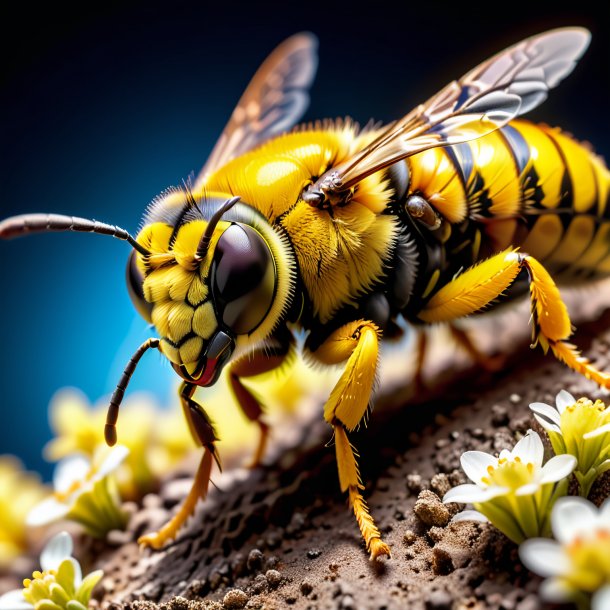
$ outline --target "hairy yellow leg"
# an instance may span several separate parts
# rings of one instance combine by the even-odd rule
[[[528,255],[509,249],[494,256],[468,269],[435,293],[417,317],[426,322],[448,322],[476,312],[486,307],[509,287],[522,269],[526,269],[529,277],[532,320],[532,345],[540,344],[545,353],[550,349],[558,359],[574,370],[593,380],[604,387],[610,388],[610,375],[600,371],[581,355],[577,348],[566,341],[572,333],[571,321],[558,289],[550,275],[538,261]]]
[[[196,474],[189,492],[181,507],[174,517],[158,531],[140,537],[138,543],[158,549],[162,547],[169,541],[175,538],[179,530],[189,517],[193,514],[198,500],[205,498],[208,490],[212,464],[214,460],[221,469],[219,457],[215,445],[217,438],[213,424],[203,408],[192,398],[197,386],[184,381],[180,390],[180,397],[189,428],[194,439],[197,444],[205,448]]]
[[[349,493],[349,500],[372,560],[382,556],[390,556],[390,549],[382,540],[378,529],[360,492],[363,487],[360,480],[355,456],[347,436],[346,429],[352,431],[360,422],[366,414],[375,379],[378,354],[379,331],[371,321],[359,320],[345,325],[334,332],[327,339],[312,355],[320,361],[327,364],[337,364],[347,359],[345,369],[333,390],[324,408],[324,418],[333,428],[335,435],[336,456],[341,490]]]
[[[281,367],[285,361],[293,343],[292,335],[285,329],[279,332],[266,342],[265,346],[235,361],[230,367],[229,376],[230,385],[240,407],[246,416],[259,426],[260,433],[258,445],[249,467],[255,467],[259,465],[264,455],[269,435],[269,427],[262,419],[264,410],[260,400],[248,389],[241,383],[241,378],[253,377]]]
[[[341,490],[349,493],[349,503],[352,508],[362,535],[365,541],[367,550],[370,554],[370,559],[374,560],[383,555],[390,557],[390,548],[382,541],[380,532],[369,512],[367,505],[360,492],[363,487],[360,480],[358,468],[353,449],[348,439],[346,432],[341,424],[334,424],[336,456]]]
[[[138,540],[139,544],[157,549],[161,548],[169,541],[175,538],[179,530],[189,517],[193,514],[199,499],[203,499],[207,494],[213,460],[212,454],[206,449],[205,449],[192,485],[188,495],[179,510],[173,518],[158,531],[141,536]]]

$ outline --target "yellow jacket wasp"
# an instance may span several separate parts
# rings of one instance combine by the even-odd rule
[[[111,399],[106,426],[107,443],[114,444],[119,406],[135,367],[149,347],[162,351],[182,380],[180,399],[194,440],[205,449],[192,488],[178,514],[158,532],[144,536],[141,542],[158,548],[175,536],[207,489],[214,460],[218,462],[215,430],[203,407],[192,398],[197,387],[214,385],[225,365],[238,404],[261,431],[255,462],[261,460],[268,434],[261,405],[241,380],[281,367],[295,346],[291,326],[305,329],[307,355],[325,365],[346,364],[324,408],[324,417],[333,429],[341,490],[346,490],[371,558],[390,554],[363,499],[355,454],[347,436],[366,414],[374,384],[380,339],[395,336],[399,316],[413,324],[449,322],[488,307],[524,274],[529,281],[534,343],[605,387],[610,387],[610,378],[593,367],[568,341],[572,325],[553,278],[572,281],[607,275],[610,270],[610,174],[601,160],[563,132],[516,118],[542,103],[548,91],[570,73],[590,42],[587,30],[562,28],[531,37],[485,61],[402,118],[386,126],[360,129],[349,120],[325,121],[292,129],[304,112],[317,63],[317,40],[310,34],[297,34],[281,44],[261,66],[240,100],[201,173],[192,185],[165,190],[146,210],[142,229],[135,238],[119,227],[90,220],[51,214],[28,214],[7,219],[0,224],[0,237],[8,238],[41,231],[89,231],[125,239],[133,248],[128,264],[128,285],[135,307],[159,332],[135,351]]]

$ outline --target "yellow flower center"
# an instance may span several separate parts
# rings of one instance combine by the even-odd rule
[[[588,399],[583,397],[573,404],[568,406],[561,415],[561,427],[562,431],[568,430],[576,436],[581,437],[586,433],[594,430],[610,421],[610,412],[604,415],[603,414],[606,408],[605,404],[600,400],[596,400],[595,403]]]
[[[518,456],[511,460],[504,458],[499,459],[496,467],[490,465],[487,469],[488,475],[481,479],[482,483],[487,486],[495,485],[508,488],[512,491],[532,482],[534,473],[534,463],[523,463]]]
[[[593,592],[605,584],[610,584],[610,531],[604,530],[598,530],[593,537],[581,538],[576,538],[571,544],[566,547],[566,551],[571,560],[572,566],[571,573],[565,577],[574,587],[584,591]]]
[[[610,437],[610,432],[594,438],[584,440],[583,436],[610,422],[610,411],[604,414],[606,406],[602,401],[598,400],[594,402],[584,397],[565,408],[561,416],[560,427],[565,447],[564,451],[577,457],[578,463],[578,470],[584,474],[604,460],[603,451]]]
[[[40,601],[44,599],[51,599],[50,586],[56,582],[56,570],[49,570],[47,571],[34,571],[31,579],[24,579],[23,584],[24,588],[23,595],[27,602],[28,602],[34,606]]]

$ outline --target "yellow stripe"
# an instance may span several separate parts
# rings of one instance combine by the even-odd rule
[[[553,214],[546,214],[539,217],[521,247],[523,251],[542,261],[553,252],[559,243],[563,234],[563,230],[560,218]]]
[[[603,223],[598,229],[590,245],[579,259],[571,266],[574,268],[590,270],[594,270],[598,264],[609,251],[610,243],[610,223]]]
[[[521,205],[521,191],[514,157],[509,145],[498,130],[478,139],[469,142],[475,162],[475,170],[469,182],[470,187],[477,172],[481,177],[488,196],[491,200],[490,213],[496,216],[509,216],[519,213]]]
[[[551,138],[555,140],[563,153],[571,179],[573,195],[573,201],[572,206],[576,213],[588,211],[596,201],[596,181],[590,161],[590,155],[592,154],[575,141],[565,135],[558,128],[546,128],[545,130]]]
[[[563,161],[553,142],[540,127],[526,121],[517,120],[509,124],[519,131],[530,147],[530,159],[524,172],[526,176],[532,166],[539,178],[539,185],[543,188],[544,196],[540,204],[547,208],[554,208],[558,206],[561,199],[561,187],[563,172]],[[524,188],[531,188],[535,185],[525,183]]]
[[[545,262],[547,266],[551,263],[568,264],[577,261],[589,245],[594,235],[595,227],[595,223],[593,217],[589,216],[575,216],[571,222],[559,246]]]
[[[606,273],[610,272],[610,255],[608,255],[596,266],[596,271],[600,273]]]
[[[421,192],[425,199],[445,218],[451,223],[460,222],[466,218],[468,210],[466,195],[460,176],[448,154],[444,148],[433,148],[422,153],[415,155],[409,159],[410,181],[410,193]]]
[[[610,195],[610,172],[603,162],[603,160],[594,154],[590,154],[590,159],[595,175],[597,183],[598,196],[597,207],[598,205],[597,211],[599,218],[604,215],[609,195]]]

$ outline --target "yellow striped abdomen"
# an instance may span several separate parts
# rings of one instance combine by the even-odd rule
[[[517,246],[542,262],[557,278],[565,280],[585,279],[610,274],[610,173],[601,159],[587,148],[559,130],[517,119],[500,130],[475,140],[456,146],[432,149],[409,159],[411,176],[410,193],[420,193],[452,224],[474,222],[477,226],[476,237],[473,241],[473,262],[510,246]]]

